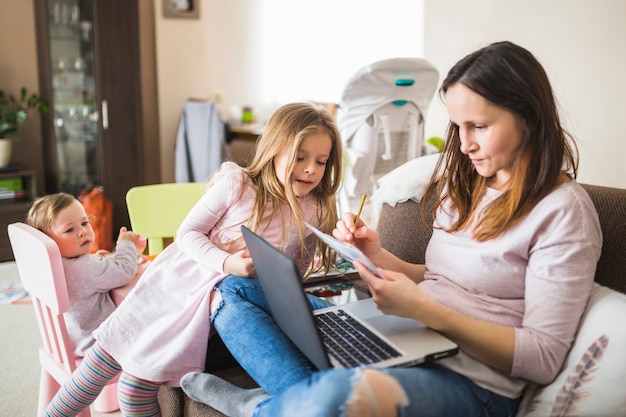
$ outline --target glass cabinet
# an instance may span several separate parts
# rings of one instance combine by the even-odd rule
[[[105,195],[113,202],[113,227],[116,232],[120,226],[130,226],[125,201],[125,193],[133,186],[145,184],[149,168],[160,173],[150,141],[158,141],[157,135],[144,135],[144,120],[148,118],[154,124],[153,114],[146,116],[142,105],[155,101],[156,86],[142,86],[143,77],[154,79],[154,62],[143,63],[141,59],[139,0],[34,0],[36,19],[40,94],[50,102],[51,111],[42,117],[42,125],[45,192],[65,191],[78,196],[82,190],[88,191],[95,186],[103,186]],[[154,29],[145,36],[144,47],[154,48]],[[145,19],[155,19],[146,14]]]
[[[94,39],[93,28],[93,9],[90,1],[68,0],[51,0],[46,2],[46,10],[48,17],[48,31],[52,97],[51,105],[56,162],[56,189],[78,195],[82,189],[88,189],[102,184],[98,160],[98,127],[100,115],[97,105]]]

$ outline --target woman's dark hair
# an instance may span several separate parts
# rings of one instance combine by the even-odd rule
[[[508,229],[522,218],[546,195],[562,181],[562,172],[567,173],[571,179],[576,177],[578,161],[575,145],[570,135],[561,126],[557,105],[548,77],[543,67],[529,51],[513,43],[504,41],[490,44],[466,56],[453,66],[443,82],[439,92],[443,100],[450,86],[459,83],[481,96],[494,105],[510,112],[519,119],[524,130],[522,140],[515,163],[511,180],[506,191],[490,206],[474,231],[474,237],[478,240],[487,240],[495,237]],[[433,180],[426,194],[436,192],[442,197],[437,206],[449,197],[459,212],[459,220],[452,226],[451,231],[468,226],[488,181],[476,172],[469,158],[461,152],[458,126],[450,122],[446,135],[446,145],[435,172],[443,168],[444,176],[436,187]],[[446,194],[442,195],[445,186]]]

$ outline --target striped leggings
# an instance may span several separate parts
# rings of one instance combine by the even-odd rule
[[[46,409],[44,415],[46,417],[66,417],[75,416],[90,405],[97,397],[105,385],[122,370],[119,364],[107,353],[96,342],[83,359],[81,363],[60,389]],[[118,382],[118,399],[123,417],[160,417],[161,413],[157,400],[157,395],[160,384],[136,378],[122,371]]]

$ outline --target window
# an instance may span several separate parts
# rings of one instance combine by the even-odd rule
[[[378,60],[399,57],[423,57],[424,17],[424,0],[391,0],[387,2],[368,0],[318,0],[311,2],[288,0],[259,0],[259,40],[258,63],[259,95],[262,101],[279,104],[291,101],[306,100],[325,102],[338,102],[344,86],[352,75],[360,68]]]

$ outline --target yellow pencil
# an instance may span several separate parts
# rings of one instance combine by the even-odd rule
[[[365,192],[362,196],[358,210],[355,217],[354,222],[355,227],[356,227],[358,222],[366,199],[366,195]]]

